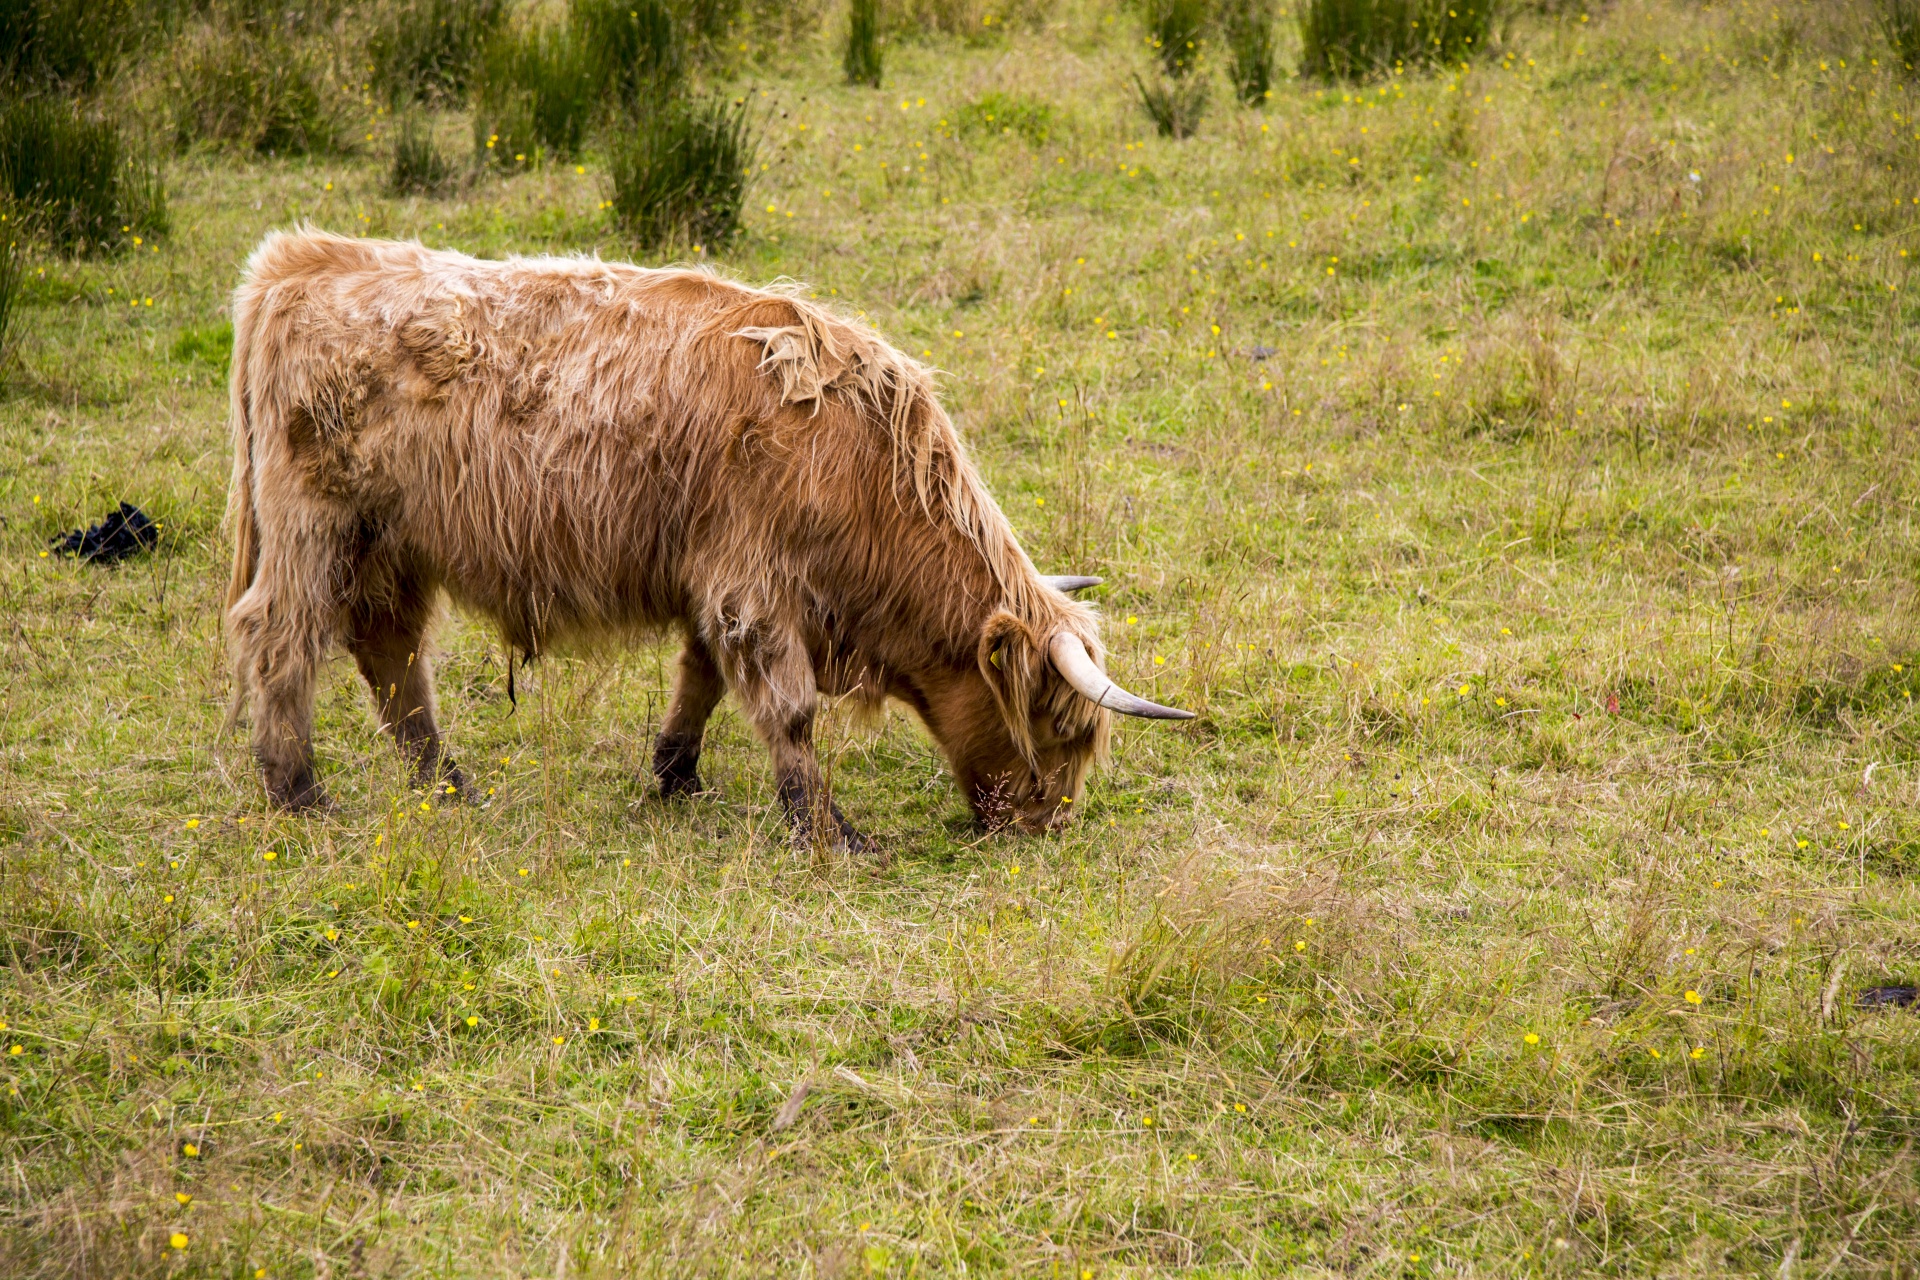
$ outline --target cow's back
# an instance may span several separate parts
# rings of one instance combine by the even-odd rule
[[[741,446],[742,425],[793,416],[773,383],[755,373],[754,348],[732,335],[786,302],[694,271],[655,271],[583,259],[478,260],[420,246],[303,232],[272,237],[256,252],[237,298],[237,387],[246,389],[261,500],[302,503],[356,527],[372,552],[431,574],[461,600],[501,619],[510,637],[530,649],[557,632],[649,625],[686,614],[690,548],[710,546],[719,520],[730,554],[765,563],[779,548],[739,545],[757,529],[776,529],[782,483],[762,464],[775,456]],[[763,509],[752,528],[716,509],[745,501]]]

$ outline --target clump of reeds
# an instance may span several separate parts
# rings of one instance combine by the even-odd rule
[[[1197,64],[1204,31],[1209,17],[1209,0],[1148,0],[1146,11],[1147,41],[1168,76],[1178,79],[1187,76]]]
[[[880,17],[878,0],[850,0],[843,53],[843,67],[847,83],[880,87],[883,71],[883,57],[880,41]]]
[[[81,255],[111,253],[128,243],[131,236],[164,233],[168,219],[164,186],[157,166],[131,150],[115,120],[89,114],[76,105],[56,98],[19,98],[0,108],[0,185],[22,225],[63,253]]]
[[[593,71],[602,89],[609,90],[629,109],[666,94],[683,79],[687,60],[687,40],[674,9],[664,0],[573,0],[569,19],[595,66]],[[697,28],[700,18],[689,19]]]
[[[183,39],[172,85],[175,134],[181,143],[208,141],[263,155],[325,154],[351,149],[346,92],[328,67],[324,52],[315,42],[291,36],[280,23],[209,24]]]
[[[1326,79],[1359,78],[1403,65],[1455,62],[1484,48],[1493,27],[1494,0],[1305,0],[1298,16],[1302,41],[1301,65],[1303,72]]]
[[[468,91],[485,47],[499,29],[507,11],[505,0],[398,0],[382,11],[368,40],[368,58],[374,82],[391,102],[456,99]]]
[[[721,245],[737,233],[747,185],[758,147],[745,100],[715,96],[691,101],[681,98],[663,100],[647,113],[624,124],[609,137],[606,150],[613,187],[611,209],[614,220],[642,244],[651,246],[680,241],[702,249]]]
[[[1920,69],[1920,0],[1876,0],[1876,16],[1879,25],[1895,57],[1910,75]]]
[[[1136,75],[1135,80],[1143,108],[1152,120],[1161,136],[1178,140],[1190,137],[1196,132],[1204,113],[1208,97],[1207,84],[1201,77],[1161,78],[1149,83]]]
[[[1269,97],[1274,77],[1273,15],[1270,0],[1225,0],[1220,11],[1221,32],[1229,54],[1228,75],[1242,104],[1254,105]]]
[[[393,153],[386,184],[392,195],[438,194],[450,185],[454,177],[454,167],[435,145],[429,123],[416,115],[403,116],[394,138]]]
[[[478,81],[473,119],[477,152],[484,161],[510,168],[532,164],[544,155],[569,158],[580,150],[596,107],[600,64],[575,23],[567,22],[504,28],[487,46]]]

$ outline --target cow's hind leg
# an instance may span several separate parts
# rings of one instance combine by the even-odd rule
[[[697,771],[706,724],[725,691],[725,681],[709,648],[695,635],[689,635],[679,661],[671,702],[655,748],[652,765],[663,797],[691,795],[704,790]]]
[[[251,584],[228,612],[228,625],[237,685],[251,705],[251,741],[270,799],[280,807],[299,811],[332,806],[314,774],[312,752],[314,688],[320,666],[335,634],[338,617],[335,589],[343,567],[339,544],[315,523],[302,528],[291,520],[263,535],[261,559]]]
[[[381,727],[391,734],[404,757],[412,763],[420,783],[439,783],[455,795],[466,797],[469,789],[463,773],[445,749],[437,726],[431,662],[425,647],[426,632],[434,611],[434,589],[423,577],[405,572],[372,575],[347,613],[347,645],[370,688]]]
[[[760,637],[746,646],[724,654],[729,680],[749,719],[770,748],[778,792],[792,838],[796,844],[823,844],[857,853],[878,854],[880,848],[851,825],[831,799],[818,760],[813,737],[818,698],[811,662],[804,648],[795,641]]]

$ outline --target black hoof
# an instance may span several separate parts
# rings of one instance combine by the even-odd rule
[[[883,865],[891,861],[890,855],[880,843],[843,822],[840,842],[835,849],[849,855],[874,861]]]
[[[662,798],[691,797],[702,792],[704,787],[697,771],[700,748],[699,741],[690,742],[663,736],[657,744],[652,764],[654,774],[658,781]]]
[[[681,798],[691,798],[703,792],[705,787],[697,772],[690,770],[682,773],[662,774],[658,776],[661,799],[666,800]]]
[[[883,846],[854,827],[835,806],[830,808],[824,830],[820,830],[810,821],[790,819],[790,837],[794,846],[800,849],[818,848],[823,845],[833,852],[884,863],[890,860]]]
[[[338,806],[311,775],[276,786],[270,782],[267,787],[270,801],[275,807],[292,814],[325,815],[337,812]]]

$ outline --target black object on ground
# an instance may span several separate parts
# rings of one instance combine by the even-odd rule
[[[75,530],[52,541],[52,549],[60,554],[73,555],[90,562],[112,562],[153,547],[158,542],[158,526],[139,508],[125,501],[93,527],[85,530]]]
[[[1913,986],[1880,986],[1861,991],[1856,1000],[1857,1007],[1868,1009],[1891,1007],[1911,1007],[1920,996],[1920,989]]]

